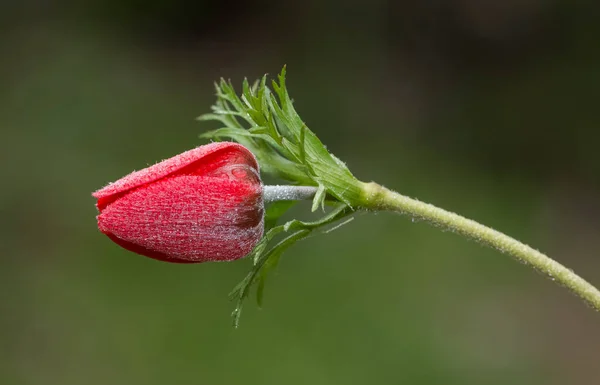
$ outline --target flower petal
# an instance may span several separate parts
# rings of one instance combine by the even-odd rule
[[[262,186],[258,183],[236,179],[190,175],[176,175],[155,182],[126,194],[106,207],[98,216],[99,229],[124,248],[152,258],[174,262],[195,262],[235,260],[248,254],[263,236],[263,217]]]
[[[217,142],[195,148],[139,171],[134,172],[91,194],[98,199],[97,206],[101,212],[106,206],[133,189],[156,181],[172,175],[209,175],[219,169],[229,165],[248,165],[258,173],[259,168],[254,155],[242,145],[230,142]]]

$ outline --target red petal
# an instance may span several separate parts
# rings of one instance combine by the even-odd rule
[[[248,149],[238,143],[226,142],[217,142],[195,148],[139,171],[134,172],[91,194],[98,199],[97,206],[100,212],[109,204],[133,189],[172,175],[208,175],[224,166],[237,164],[248,165],[258,173],[258,165],[254,156]]]
[[[194,261],[189,261],[172,257],[160,252],[148,249],[144,247],[127,241],[119,238],[111,233],[105,233],[111,240],[120,246],[127,250],[131,251],[135,253],[159,260],[174,263],[194,263]]]
[[[108,235],[120,245],[134,252],[154,258],[176,262],[191,262],[222,261],[238,259],[248,254],[263,236],[263,209],[261,185],[245,180],[231,180],[227,178],[186,175],[180,175],[160,180],[137,189],[123,196],[105,208],[98,217],[98,225],[101,231]]]

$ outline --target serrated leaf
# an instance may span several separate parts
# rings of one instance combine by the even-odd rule
[[[257,300],[261,305],[265,282],[268,275],[277,265],[282,254],[286,250],[298,241],[307,237],[315,230],[319,228],[333,223],[351,213],[346,205],[339,205],[317,221],[307,222],[296,220],[289,221],[284,225],[276,226],[270,229],[251,254],[254,260],[254,263],[250,271],[246,276],[234,289],[230,294],[230,298],[236,301],[236,306],[232,314],[233,318],[234,326],[238,326],[243,306],[243,302],[248,295],[252,286],[257,283]],[[291,232],[292,234],[286,237],[271,248],[267,250],[267,244],[281,232]]]
[[[269,88],[266,75],[251,85],[245,78],[239,97],[231,82],[222,79],[215,85],[217,98],[211,113],[200,116],[198,120],[217,120],[224,126],[201,136],[217,140],[228,138],[237,141],[250,149],[258,159],[262,172],[267,172],[298,185],[318,186],[312,205],[313,212],[324,207],[326,200],[341,203],[317,220],[312,222],[292,220],[281,226],[276,223],[293,202],[285,202],[267,207],[265,219],[266,233],[249,256],[254,262],[250,271],[230,294],[237,302],[233,315],[234,323],[238,324],[243,302],[253,285],[257,284],[257,300],[261,305],[266,281],[269,274],[277,265],[283,252],[298,240],[306,238],[319,229],[329,227],[351,214],[353,203],[363,201],[363,185],[352,174],[345,164],[333,155],[320,140],[306,125],[296,111],[286,85],[286,67],[284,66]],[[349,221],[345,221],[327,230],[331,231]]]
[[[239,327],[239,321],[243,305],[243,301],[248,295],[251,287],[255,282],[257,276],[264,264],[273,255],[279,256],[284,251],[296,242],[304,238],[310,234],[310,230],[300,230],[285,238],[267,252],[264,256],[260,258],[258,263],[254,265],[251,271],[242,282],[232,293],[237,299],[236,306],[232,315],[235,328]]]

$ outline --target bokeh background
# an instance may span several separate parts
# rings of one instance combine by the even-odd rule
[[[214,102],[213,81],[223,76],[234,81],[276,73],[287,63],[289,88],[305,121],[362,180],[372,180],[491,225],[537,247],[600,285],[600,131],[600,44],[599,2],[565,0],[339,1],[178,1],[92,0],[85,2],[25,0],[0,4],[0,252],[0,384],[120,385],[187,384],[589,384],[600,383],[600,317],[571,294],[507,257],[456,236],[393,214],[363,215],[337,232],[303,241],[288,252],[267,287],[264,309],[248,301],[239,330],[231,329],[227,294],[249,269],[250,260],[224,264],[172,265],[143,258],[120,249],[97,231],[92,191],[127,173],[201,144],[198,133],[216,126],[193,120]]]

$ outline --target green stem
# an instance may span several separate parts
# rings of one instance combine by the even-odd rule
[[[582,299],[593,308],[600,312],[600,291],[582,278],[569,269],[540,252],[521,242],[500,232],[459,215],[420,201],[399,194],[375,183],[365,183],[364,187],[365,197],[362,207],[369,210],[380,211],[391,211],[411,216],[428,222],[437,227],[455,232],[511,256],[521,262],[529,265],[547,276],[552,280],[566,287]]]

